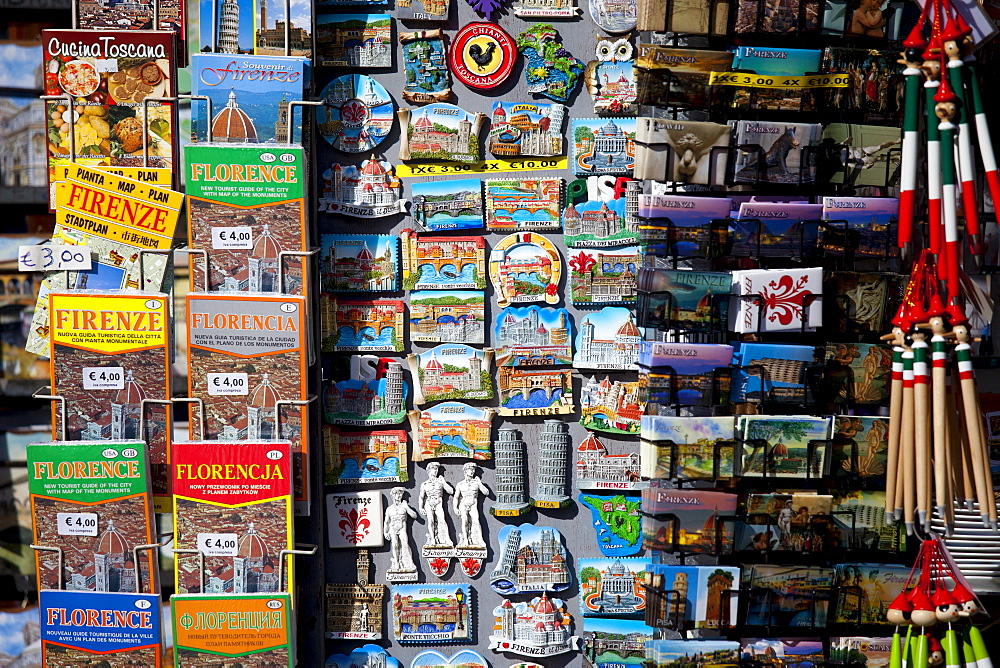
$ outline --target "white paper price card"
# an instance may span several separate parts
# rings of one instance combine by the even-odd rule
[[[93,267],[90,247],[82,246],[49,244],[45,245],[19,246],[18,271],[40,271],[89,270]]]
[[[82,371],[83,390],[119,390],[124,389],[125,375],[123,367],[84,367]]]
[[[58,535],[81,536],[98,536],[98,514],[85,512],[77,513],[65,513],[61,512],[57,514],[57,529]]]
[[[206,556],[232,557],[237,555],[238,536],[234,533],[199,533],[197,536],[197,548]]]
[[[248,373],[208,373],[207,378],[208,392],[210,396],[243,396],[248,394]]]
[[[248,226],[233,226],[229,227],[218,227],[213,229],[212,236],[212,246],[214,250],[225,250],[252,249],[253,243],[253,237],[252,228]]]

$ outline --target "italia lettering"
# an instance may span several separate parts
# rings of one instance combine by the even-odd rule
[[[47,621],[50,626],[64,626],[145,629],[152,629],[152,611],[107,610],[87,609],[47,608]]]
[[[236,314],[221,314],[195,313],[191,316],[192,328],[197,329],[250,330],[281,331],[297,331],[297,324],[292,316]]]
[[[257,165],[192,163],[190,175],[192,181],[211,182],[219,181],[259,183],[263,182],[284,183],[296,183],[298,179],[297,165]]]
[[[139,466],[137,461],[85,461],[67,462],[34,462],[34,478],[51,480],[68,479],[140,478]]]
[[[274,464],[177,464],[176,468],[178,479],[195,480],[245,479],[256,480],[284,480],[285,476],[280,467]]]
[[[100,311],[77,309],[56,309],[54,313],[55,323],[55,329],[65,331],[73,330],[78,331],[114,331],[159,332],[164,331],[163,313],[152,311],[147,312],[141,311]]]
[[[129,198],[122,197],[93,189],[71,182],[71,188],[67,206],[71,208],[122,223],[164,234],[167,232],[166,223],[168,210]]]

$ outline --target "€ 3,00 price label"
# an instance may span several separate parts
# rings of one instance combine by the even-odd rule
[[[786,89],[835,88],[849,86],[849,75],[838,73],[796,76],[762,75],[736,72],[711,72],[708,85],[720,85],[763,88]]]

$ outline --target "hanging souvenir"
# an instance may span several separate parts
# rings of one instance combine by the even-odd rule
[[[613,495],[603,495],[583,492],[577,497],[581,504],[591,511],[596,541],[602,555],[609,557],[631,556],[639,553],[642,549],[641,499],[637,496]],[[585,579],[581,576],[581,587],[586,585]]]
[[[330,14],[322,13],[316,15],[316,26],[318,33],[316,58],[312,63],[314,67],[344,67],[370,69],[392,67],[392,18],[381,14]]]
[[[499,550],[497,566],[490,575],[490,586],[501,595],[534,592],[559,591],[568,589],[571,583],[571,574],[567,566],[567,553],[559,531],[551,527],[527,524],[518,526],[506,525],[499,532],[496,543],[503,547]]]
[[[593,433],[589,433],[577,448],[576,463],[576,472],[577,486],[582,489],[634,489],[642,486],[640,474],[641,467],[640,456],[637,451],[611,454],[608,449]],[[619,450],[638,450],[634,441],[626,446],[616,446]]]
[[[568,465],[570,442],[567,424],[560,419],[550,419],[544,421],[538,436],[538,466],[533,503],[536,508],[560,509],[569,506],[572,502],[568,493]]]
[[[320,296],[321,352],[403,352],[402,334],[404,330],[405,302],[398,300],[379,300],[367,301],[339,300],[324,294]]]
[[[328,485],[351,485],[396,482],[405,482],[409,479],[407,461],[407,432],[403,430],[361,431],[348,431],[327,425],[323,431],[325,468],[324,483]]]
[[[435,102],[416,110],[404,109],[397,112],[402,127],[399,156],[400,161],[423,160],[445,160],[466,163],[474,163],[481,160],[479,134],[486,117],[482,112],[470,113],[452,104]]]
[[[441,29],[413,32],[400,32],[398,38],[401,45],[405,80],[402,95],[405,101],[412,104],[423,104],[435,102],[447,102],[451,97],[451,81],[446,59],[447,49]],[[429,3],[443,6],[447,15],[448,0],[423,0],[424,7]]]
[[[410,668],[489,668],[489,664],[483,656],[477,652],[466,649],[447,657],[435,650],[426,650],[416,655],[410,664]]]
[[[497,24],[482,22],[473,22],[462,28],[456,35],[449,53],[449,66],[455,77],[468,87],[475,89],[492,89],[506,81],[512,71],[517,54],[517,48],[513,39]],[[494,0],[482,0],[489,3]]]
[[[583,384],[581,392],[581,413],[580,424],[590,430],[602,431],[615,434],[638,434],[640,430],[640,418],[645,412],[646,401],[642,396],[639,382],[625,382],[607,377],[600,380],[595,376]]]
[[[526,86],[529,92],[543,95],[558,102],[566,102],[573,92],[584,69],[583,62],[573,57],[563,46],[556,30],[551,24],[537,23],[519,35],[516,42],[519,50],[526,59],[524,69]]]
[[[496,244],[490,254],[489,270],[490,278],[496,292],[495,298],[499,306],[506,307],[512,303],[543,302],[554,304],[559,301],[559,284],[562,272],[561,258],[554,244],[546,237],[528,232],[509,235]]]
[[[409,394],[409,385],[406,381],[402,361],[389,358],[383,358],[373,355],[356,355],[346,358],[337,358],[334,362],[337,379],[327,380],[323,398],[324,423],[357,426],[369,426],[399,424],[405,419],[407,398]]]
[[[358,550],[358,568],[356,582],[329,582],[326,586],[326,637],[336,639],[342,638],[356,640],[380,640],[382,636],[382,602],[385,597],[386,585],[371,582],[371,558],[366,550]],[[377,515],[372,527],[372,531],[382,536],[382,530]],[[364,492],[379,496],[379,515],[381,515],[381,495],[376,492]],[[327,512],[331,508],[328,501]]]
[[[409,413],[411,430],[415,437],[415,445],[412,457],[414,461],[442,458],[459,458],[483,460],[492,458],[490,447],[491,421],[495,413],[493,408],[479,408],[456,402],[445,402],[420,411],[414,410]]]
[[[637,20],[637,5],[636,0],[589,0],[589,12],[592,19],[603,31],[616,34],[631,32],[636,26]]]
[[[318,122],[318,133],[337,150],[347,153],[360,153],[373,149],[387,136],[393,126],[395,105],[385,88],[374,79],[366,75],[353,74],[341,76],[333,80],[324,87],[320,96],[325,105],[323,120]]]
[[[509,427],[499,428],[493,445],[496,474],[496,501],[490,505],[490,513],[497,517],[516,517],[526,513],[532,508],[532,501],[528,494],[528,488],[526,462],[526,445],[519,430]]]
[[[567,185],[567,201],[562,213],[564,240],[568,246],[578,248],[599,248],[639,242],[638,195],[642,187],[642,182],[619,176],[601,175],[577,179]],[[629,207],[629,196],[636,200],[635,206]]]
[[[574,173],[581,176],[587,176],[597,174],[612,174],[626,176],[631,176],[635,162],[635,152],[636,118],[580,118],[572,120],[572,135],[574,139],[574,149],[571,162]]]
[[[449,583],[441,586],[422,584],[397,585],[392,587],[390,605],[393,623],[394,639],[400,643],[459,642],[471,642],[473,635],[472,602],[472,589],[467,583]],[[441,658],[433,663],[420,664],[437,668],[450,663],[444,656],[436,652],[425,651],[415,657],[411,666],[416,666],[423,656],[433,654]],[[464,660],[454,666],[469,666]],[[466,650],[459,654],[475,654]]]
[[[499,415],[512,416],[541,416],[569,414],[575,412],[575,407],[573,402],[572,371],[568,369],[532,370],[520,367],[507,367],[499,368],[498,389],[501,401],[498,411]]]
[[[551,656],[577,650],[578,637],[571,635],[572,618],[567,611],[563,600],[543,594],[528,601],[516,602],[505,599],[493,611],[495,622],[488,647],[496,652],[507,652],[529,656]],[[539,632],[539,627],[544,628],[545,632]]]
[[[595,313],[590,313],[585,316],[579,326],[575,344],[576,351],[573,361],[574,368],[616,370],[636,370],[640,342],[642,336],[634,321],[634,314],[630,309],[619,307],[606,307]]]
[[[368,666],[384,668],[400,668],[400,661],[390,656],[386,650],[376,644],[367,644],[353,650],[349,655],[339,654],[329,655],[324,664],[324,668],[357,668],[363,666]]]
[[[642,259],[642,252],[639,246],[589,250],[585,248],[575,252],[568,260],[571,269],[570,278],[570,299],[575,307],[594,307],[606,304],[635,304],[637,297],[637,272]]]
[[[530,306],[526,307],[507,307],[497,315],[494,330],[494,339],[497,367],[536,366],[572,364],[572,329],[568,312],[564,309],[556,309]]]
[[[633,47],[627,38],[621,38],[616,41],[600,40],[596,50],[596,58],[587,64],[584,77],[588,92],[594,101],[594,113],[598,115],[634,115],[637,110],[637,78],[634,70]],[[591,0],[591,9],[593,13],[595,4],[607,5],[612,4],[630,4],[630,0],[609,0]]]
[[[377,156],[362,161],[361,166],[333,164],[322,173],[322,192],[318,200],[318,211],[359,218],[377,218],[406,212],[407,200],[402,198],[402,184],[399,178],[395,176],[393,165]]]
[[[479,228],[483,226],[483,214],[482,183],[480,179],[456,179],[458,180],[416,182],[411,184],[414,218],[425,230],[436,231]]]
[[[321,239],[321,290],[325,292],[392,292],[398,290],[399,238],[394,235],[352,234],[322,234]]]
[[[640,618],[645,610],[647,599],[650,595],[643,587],[642,574],[649,570],[651,563],[643,558],[587,558],[578,560],[578,574],[581,591],[580,607],[584,616],[601,616],[635,618]]]
[[[491,179],[483,181],[485,192],[486,226],[491,230],[500,231],[538,230],[547,231],[560,230],[560,212],[562,205],[563,180],[559,178],[543,178],[539,179]]]
[[[423,235],[405,227],[400,234],[403,246],[403,288],[407,290],[431,290],[486,289],[486,243],[482,236],[456,236],[450,237]]]
[[[438,22],[447,21],[449,17],[449,0],[395,0],[396,16],[405,21],[413,20],[426,21],[434,21]]]
[[[490,370],[492,364],[493,350],[480,350],[469,346],[456,344],[441,344],[426,352],[410,354],[406,359],[412,376],[415,380],[414,404],[419,406],[429,402],[443,400],[475,400],[491,399],[494,395]]]
[[[391,502],[385,512],[382,528],[385,540],[390,543],[390,564],[385,576],[388,582],[413,582],[419,579],[418,573],[411,546],[412,538],[411,520],[417,520],[418,514],[409,504],[405,498],[407,491],[404,487],[393,487],[390,492]]]
[[[498,158],[525,156],[551,157],[563,155],[563,141],[562,128],[566,109],[564,105],[556,103],[518,103],[495,101],[493,109],[487,145],[491,153]]]
[[[384,536],[379,523],[383,515],[383,501],[381,493],[377,491],[351,492],[326,494],[326,501],[328,536],[328,544],[331,549],[381,547],[384,543]]]
[[[515,0],[512,6],[514,15],[523,18],[565,18],[578,16],[579,10],[574,0]]]
[[[428,290],[410,292],[410,336],[412,341],[484,344],[485,323],[485,296],[483,291],[461,290],[446,291]]]

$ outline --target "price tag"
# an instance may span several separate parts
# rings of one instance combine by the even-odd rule
[[[208,392],[210,396],[244,396],[248,394],[248,373],[208,373],[207,378]]]
[[[80,536],[98,536],[98,515],[95,513],[65,513],[61,512],[57,514],[57,530],[59,535]]]
[[[82,369],[83,390],[119,390],[124,389],[124,380],[125,376],[123,367],[86,367]]]
[[[94,60],[94,64],[97,72],[106,72],[113,73],[118,72],[118,61],[116,58],[108,59],[101,59],[99,58]]]
[[[48,271],[81,270],[86,271],[92,268],[91,248],[83,246],[47,244],[45,245],[19,246],[18,265],[18,271]]]
[[[733,72],[710,72],[709,85],[719,85],[781,89],[841,88],[849,86],[850,82],[849,75],[842,73],[819,74],[798,76],[763,75]]]
[[[253,241],[253,237],[252,228],[248,226],[234,226],[232,227],[218,227],[213,229],[212,236],[212,249],[217,250],[252,249]]]
[[[234,533],[199,533],[197,536],[197,548],[207,556],[232,557],[237,555],[237,544],[238,536]]]

